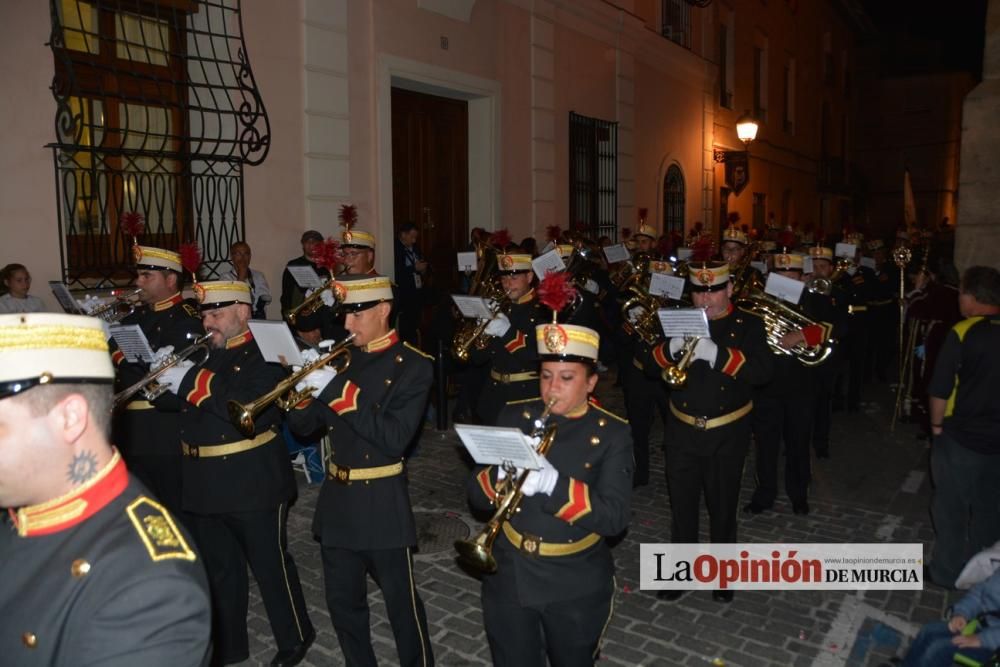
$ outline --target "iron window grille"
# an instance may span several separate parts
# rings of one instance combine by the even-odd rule
[[[202,278],[217,277],[227,261],[230,243],[245,237],[243,168],[263,162],[270,146],[270,126],[264,105],[254,79],[243,36],[240,0],[50,0],[52,28],[49,44],[54,57],[55,141],[47,146],[53,151],[62,272],[67,285],[79,287],[100,287],[128,282],[131,240],[118,226],[123,213],[136,212],[145,216],[145,229],[139,243],[172,249],[185,242],[196,242],[203,253]]]
[[[570,219],[572,228],[595,240],[601,236],[607,235],[613,240],[617,240],[617,123],[589,117],[570,112],[569,171],[570,187]]]
[[[662,18],[661,35],[687,49],[691,49],[691,4],[686,0],[662,0]]]
[[[676,165],[671,165],[668,169],[664,179],[663,190],[663,202],[664,220],[663,233],[669,236],[672,232],[679,232],[683,237],[684,231],[685,193],[684,179],[681,169]]]

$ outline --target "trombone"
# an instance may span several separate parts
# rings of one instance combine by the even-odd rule
[[[484,573],[490,574],[496,572],[497,564],[492,552],[494,542],[504,522],[509,521],[519,510],[519,506],[523,498],[522,488],[531,470],[525,470],[512,485],[507,488],[497,504],[497,510],[475,539],[455,540],[454,546],[459,555],[459,560]],[[535,421],[531,437],[539,437],[540,441],[536,449],[539,454],[544,456],[550,448],[556,436],[558,424],[547,424],[552,408],[559,398],[550,398],[542,413]],[[509,462],[504,465],[510,479],[515,471],[505,466],[510,466]]]
[[[201,365],[207,360],[210,352],[207,343],[211,337],[212,333],[206,333],[194,339],[190,345],[179,352],[168,356],[162,364],[148,373],[140,380],[114,395],[113,400],[113,409],[117,409],[127,402],[137,393],[142,391],[147,400],[151,401],[156,399],[166,391],[167,387],[158,383],[158,379],[166,370],[175,366],[181,361],[185,360],[199,352],[203,352],[204,356],[195,365]]]
[[[115,295],[113,300],[85,313],[92,317],[96,317],[112,324],[116,323],[135,312],[136,309],[140,303],[141,288],[137,288],[133,290],[122,294]]]
[[[310,396],[314,388],[308,387],[301,391],[295,391],[294,387],[311,372],[325,366],[333,364],[337,373],[343,373],[350,366],[351,356],[348,346],[356,335],[352,333],[331,347],[328,351],[313,362],[306,364],[281,381],[269,392],[246,404],[231,399],[227,404],[230,420],[242,434],[249,438],[253,437],[255,430],[254,420],[274,402],[281,410],[288,411]]]

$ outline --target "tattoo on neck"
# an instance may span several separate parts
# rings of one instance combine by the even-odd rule
[[[69,467],[67,475],[69,481],[77,485],[82,484],[94,477],[98,471],[97,458],[93,452],[88,451],[84,451],[75,455]]]

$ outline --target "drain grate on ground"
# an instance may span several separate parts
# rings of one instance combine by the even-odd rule
[[[458,539],[466,539],[470,533],[470,527],[456,514],[443,512],[414,512],[419,552],[423,555],[431,554],[453,549],[453,542]]]

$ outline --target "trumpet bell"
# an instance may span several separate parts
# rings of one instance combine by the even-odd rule
[[[662,375],[662,378],[666,384],[672,388],[680,388],[686,384],[687,376],[686,371],[675,366],[671,366],[666,369]]]
[[[253,437],[255,429],[254,422],[254,413],[255,403],[242,404],[234,400],[230,400],[227,404],[228,411],[231,423],[247,438]]]
[[[459,561],[478,571],[489,574],[497,572],[497,564],[495,559],[485,545],[478,540],[455,540],[454,545],[457,552]]]

